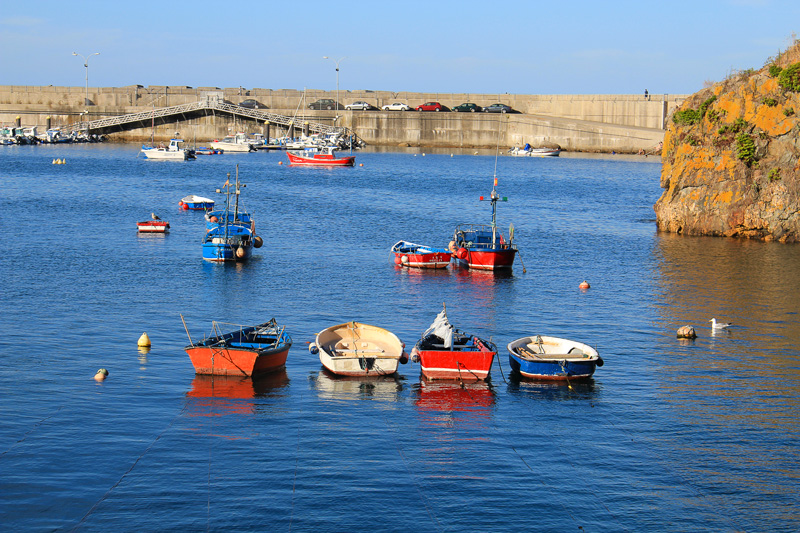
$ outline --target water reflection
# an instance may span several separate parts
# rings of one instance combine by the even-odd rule
[[[309,381],[312,389],[316,390],[320,398],[328,400],[365,400],[398,401],[400,393],[403,389],[403,383],[397,375],[368,376],[362,377],[338,376],[323,368],[318,373],[309,375]]]
[[[593,378],[577,381],[548,381],[520,379],[518,375],[512,374],[509,379],[507,389],[510,393],[545,400],[557,401],[572,400],[595,400],[599,391]]]
[[[416,390],[417,394],[415,403],[419,411],[480,411],[485,409],[488,415],[488,408],[492,407],[495,401],[495,394],[490,383],[484,381],[472,382],[444,381],[430,381],[422,378]]]
[[[215,416],[227,414],[252,414],[256,412],[256,404],[255,399],[284,393],[289,384],[289,378],[285,370],[264,375],[254,379],[249,377],[231,376],[196,375],[192,381],[191,388],[186,394],[187,398],[193,399],[189,405],[190,415],[199,416]]]

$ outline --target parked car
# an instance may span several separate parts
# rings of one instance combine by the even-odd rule
[[[481,111],[481,107],[473,103],[464,103],[459,105],[452,108],[452,111],[457,112],[477,112]]]
[[[392,111],[410,111],[411,109],[407,104],[398,102],[395,103],[384,105],[381,110]]]
[[[247,99],[237,104],[241,107],[249,108],[254,109],[265,108],[268,107],[253,99]]]
[[[447,109],[438,102],[427,102],[415,108],[418,111],[435,111],[437,112],[446,110]]]
[[[308,105],[308,108],[314,110],[329,110],[336,109],[340,110],[344,108],[339,103],[332,99],[320,99]]]
[[[501,103],[497,103],[483,108],[483,112],[494,113],[510,113],[514,111],[510,106]]]
[[[357,101],[352,103],[345,106],[345,109],[350,110],[370,110],[375,108],[372,105],[366,102],[362,101]]]

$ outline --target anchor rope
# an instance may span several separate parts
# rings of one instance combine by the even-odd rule
[[[184,405],[178,413],[170,422],[137,458],[130,467],[119,479],[114,485],[110,487],[102,497],[92,506],[71,531],[75,531],[81,527],[86,520],[123,480],[136,466],[138,463],[173,425],[181,417],[188,407],[188,402],[184,402]]]
[[[56,415],[64,406],[61,404],[55,412],[44,418],[35,423],[32,428],[25,432],[21,438],[14,443],[6,450],[0,453],[0,458],[10,451],[17,445],[21,443],[33,432],[42,424],[49,419]]]

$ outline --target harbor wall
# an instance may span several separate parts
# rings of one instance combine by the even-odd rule
[[[449,108],[468,101],[483,106],[503,102],[519,112],[511,114],[355,111],[323,111],[308,110],[308,104],[320,98],[337,99],[337,91],[308,90],[157,86],[132,85],[124,87],[90,88],[80,87],[31,86],[0,86],[0,124],[11,125],[18,119],[22,126],[38,125],[43,130],[48,122],[54,127],[100,118],[199,101],[211,93],[235,104],[250,98],[257,100],[272,112],[296,117],[296,122],[312,121],[350,127],[369,144],[389,146],[412,146],[492,148],[499,142],[505,146],[552,143],[573,151],[614,151],[625,152],[651,148],[662,140],[667,118],[686,99],[686,95],[564,95],[429,93],[374,91],[339,91],[338,96],[342,105],[361,100],[378,107],[393,102],[404,102],[413,107],[427,101],[438,101]],[[158,140],[168,139],[178,132],[188,140],[196,139],[200,143],[240,130],[264,133],[265,126],[254,121],[218,114],[160,126],[111,134],[111,140],[130,141],[149,140],[154,133]],[[273,137],[285,133],[274,127],[270,132]]]

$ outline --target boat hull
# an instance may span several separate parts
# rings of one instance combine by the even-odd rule
[[[315,345],[319,352],[320,361],[325,368],[336,375],[357,377],[361,376],[390,375],[396,372],[401,359],[408,361],[403,349],[403,345],[396,335],[382,328],[356,322],[350,322],[326,328],[317,335]]]
[[[214,149],[221,150],[225,153],[233,152],[240,153],[252,152],[256,150],[255,149],[252,144],[238,143],[216,142],[210,142],[211,147]]]
[[[231,376],[252,376],[277,371],[284,368],[287,359],[289,348],[271,352],[254,349],[234,348],[195,347],[186,349],[197,374],[207,374]]]
[[[312,157],[306,157],[290,152],[286,152],[291,166],[312,166],[335,167],[341,167],[354,166],[355,156],[336,157],[331,155],[323,154],[319,154]]]
[[[213,210],[215,203],[213,200],[207,198],[191,195],[181,199],[179,202],[180,207],[185,210]]]
[[[472,250],[465,248],[460,248],[454,256],[454,261],[460,266],[473,269],[484,270],[490,270],[509,269],[513,267],[514,260],[517,250],[512,248],[492,250]]]
[[[168,222],[164,221],[146,221],[144,222],[137,222],[137,228],[139,233],[164,233],[168,232],[170,227]]]
[[[158,160],[179,160],[181,161],[189,159],[188,151],[184,150],[176,151],[172,151],[156,148],[151,148],[149,149],[142,149],[141,152],[147,159]]]
[[[247,245],[243,246],[233,243],[222,242],[223,239],[212,239],[211,241],[203,243],[203,259],[212,262],[239,261],[244,261],[251,258],[253,245]],[[214,242],[218,240],[221,242]]]
[[[509,360],[512,371],[526,378],[540,380],[574,380],[587,379],[593,376],[597,366],[602,366],[603,362],[596,350],[584,344],[560,338],[540,336],[544,343],[537,345],[537,337],[524,337],[508,344]],[[542,353],[537,353],[537,346],[543,346]]]
[[[449,350],[419,350],[420,363],[422,375],[429,380],[445,380],[478,381],[486,380],[490,376],[490,371],[496,352],[487,350],[473,351]]]

